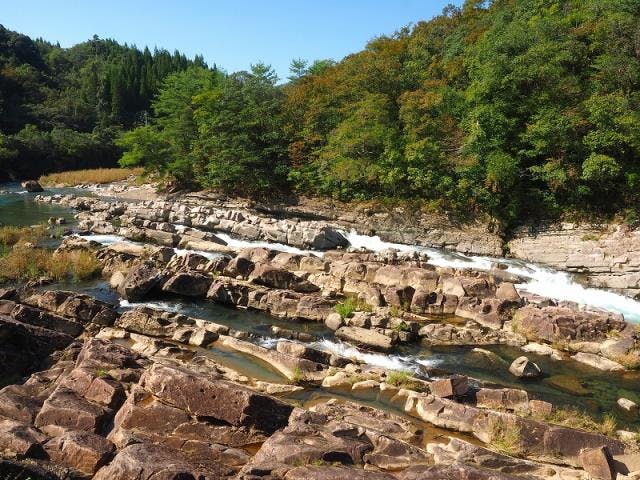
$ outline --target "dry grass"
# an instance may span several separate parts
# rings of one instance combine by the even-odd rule
[[[22,227],[8,226],[0,227],[0,245],[6,247],[11,247],[20,243],[35,243],[46,235],[46,227],[42,225],[37,227]]]
[[[56,281],[67,280],[77,281],[92,278],[100,271],[100,264],[93,253],[85,251],[75,251],[56,254],[48,249],[40,248],[35,248],[18,245],[4,253],[6,254],[0,258],[0,281],[28,281],[42,277],[46,277]]]
[[[609,436],[615,437],[618,428],[616,418],[610,414],[605,414],[599,422],[596,418],[586,412],[573,407],[566,407],[564,408],[554,408],[550,414],[539,418],[541,420],[553,424],[565,427],[578,429],[598,433]]]
[[[489,425],[491,438],[489,443],[491,447],[497,451],[512,456],[521,456],[523,453],[520,428],[515,424],[507,424],[491,417]]]
[[[640,350],[636,349],[628,352],[616,358],[616,361],[622,365],[626,368],[632,370],[636,370],[640,369]]]
[[[103,184],[125,180],[133,176],[138,177],[143,174],[143,168],[104,168],[100,169],[90,169],[55,173],[41,176],[38,181],[45,186],[62,185],[71,186],[87,184]]]

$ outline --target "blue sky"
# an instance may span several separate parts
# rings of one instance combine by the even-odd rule
[[[263,61],[272,65],[281,78],[286,77],[291,58],[301,58],[312,60],[322,58],[340,59],[348,54],[362,49],[368,40],[380,34],[390,34],[404,25],[433,17],[448,3],[461,4],[462,0],[267,0],[182,0],[111,0],[107,1],[87,0],[32,0],[16,1],[0,0],[0,23],[7,28],[35,37],[41,37],[66,47],[85,40],[96,34],[102,38],[111,38],[141,47],[163,47],[172,51],[176,48],[190,56],[201,53],[209,64],[215,63],[229,71],[247,69],[252,62]]]

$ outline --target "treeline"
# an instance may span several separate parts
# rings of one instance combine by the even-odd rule
[[[91,40],[66,49],[40,39],[34,40],[0,26],[0,179],[34,176],[56,170],[115,165],[122,152],[113,142],[125,131],[145,122],[150,104],[163,80],[168,74],[195,66],[207,67],[201,56],[191,60],[178,52],[170,53],[165,50],[142,50],[95,37]]]
[[[487,212],[507,227],[526,218],[574,213],[621,214],[633,222],[640,195],[640,3],[636,0],[497,0],[490,2],[468,0],[461,8],[447,7],[440,16],[371,41],[364,50],[337,63],[322,61],[309,66],[302,60],[292,61],[292,76],[281,86],[268,66],[258,65],[251,71],[226,75],[196,67],[168,76],[154,105],[151,123],[125,134],[119,144],[127,151],[121,160],[124,165],[141,164],[198,187],[212,187],[243,194],[268,194],[293,191],[349,199],[381,198],[419,200],[425,208],[462,213]]]

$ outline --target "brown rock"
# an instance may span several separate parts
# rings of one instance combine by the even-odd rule
[[[93,433],[80,431],[66,431],[62,435],[55,437],[47,443],[44,447],[51,461],[77,470],[88,475],[92,475],[102,466],[109,461],[115,450],[114,445],[107,439]]]
[[[300,278],[293,273],[281,267],[274,266],[264,263],[258,263],[249,276],[249,281],[254,283],[272,288],[284,289],[304,293],[311,293],[319,290],[319,288],[307,281]]]
[[[91,431],[95,432],[101,429],[109,419],[110,411],[81,397],[77,392],[63,387],[59,387],[54,392],[44,403],[42,408],[35,420],[35,425],[39,427],[50,425],[76,430]]]
[[[206,294],[212,282],[212,279],[206,275],[194,272],[181,272],[169,278],[163,286],[162,291],[169,292],[179,295],[195,297],[204,297]]]
[[[42,447],[42,443],[46,440],[46,436],[32,427],[23,423],[14,420],[6,419],[0,419],[0,452],[4,452],[2,456],[11,455],[20,458],[29,457],[42,458],[44,453]]]
[[[123,282],[119,286],[118,291],[122,297],[128,300],[140,300],[155,287],[160,283],[160,272],[155,268],[147,263],[134,268],[128,273]]]
[[[155,364],[144,374],[141,384],[163,402],[184,410],[196,416],[215,418],[236,426],[253,426],[266,432],[272,432],[285,425],[292,407],[272,397],[260,394],[239,385],[221,380],[212,380],[210,377],[177,367]]]
[[[342,326],[335,333],[336,337],[362,346],[381,351],[390,351],[395,343],[395,341],[390,337],[374,330],[359,327],[347,326]]]
[[[224,275],[234,278],[239,277],[246,279],[254,268],[254,263],[249,259],[243,256],[239,255],[232,259],[226,266],[223,271]]]
[[[580,463],[583,469],[596,479],[607,480],[615,480],[616,474],[612,466],[613,462],[609,449],[605,446],[595,448],[587,448],[582,450],[579,455]]]
[[[461,375],[453,375],[451,377],[434,381],[430,383],[429,387],[432,394],[438,397],[444,397],[442,398],[461,396],[465,395],[469,391],[468,377]]]

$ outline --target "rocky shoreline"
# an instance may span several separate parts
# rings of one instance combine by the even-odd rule
[[[106,187],[96,187],[99,195],[129,201],[145,202],[154,207],[158,201],[161,209],[174,203],[189,208],[201,205],[212,214],[235,212],[227,220],[238,220],[237,214],[245,216],[249,225],[259,225],[266,222],[264,231],[238,225],[226,229],[225,222],[215,225],[218,231],[224,231],[252,240],[258,239],[281,242],[296,246],[309,245],[295,237],[287,238],[288,227],[281,223],[308,223],[321,222],[335,229],[354,230],[363,235],[376,235],[388,242],[447,249],[454,252],[501,258],[506,253],[508,257],[543,264],[558,270],[579,274],[585,284],[593,287],[610,289],[631,297],[640,296],[640,230],[617,224],[604,224],[546,223],[518,228],[506,237],[500,235],[488,219],[479,218],[472,222],[456,222],[444,215],[415,211],[403,206],[391,208],[352,204],[314,198],[299,197],[294,204],[278,203],[268,204],[232,198],[206,192],[166,195],[157,194],[151,185],[131,186],[124,184],[113,184]],[[207,230],[214,225],[199,221],[196,215],[193,226]],[[179,213],[175,211],[167,221],[180,222]],[[69,204],[69,200],[62,200],[62,204]]]
[[[48,287],[0,290],[1,366],[5,386],[0,393],[0,472],[38,479],[308,479],[535,479],[640,478],[640,455],[637,435],[631,427],[638,414],[636,404],[621,397],[618,408],[631,418],[629,428],[597,431],[568,426],[557,419],[560,407],[527,392],[526,385],[544,373],[527,355],[547,355],[559,362],[572,361],[616,375],[633,375],[640,364],[638,329],[621,315],[517,292],[518,277],[497,268],[489,271],[432,266],[425,257],[414,253],[349,251],[337,225],[319,218],[283,219],[193,198],[176,201],[54,196],[39,199],[76,208],[79,230],[113,236],[106,245],[87,237],[67,236],[58,251],[86,250],[95,253],[111,286],[128,305],[171,297],[210,302],[249,312],[261,312],[291,327],[271,325],[268,345],[246,326],[237,328],[177,312],[142,306],[122,309],[83,294]],[[485,346],[506,345],[523,350],[511,365],[497,365],[522,383],[522,388],[505,387],[425,365],[421,374],[394,371],[321,347],[313,331],[299,325],[319,325],[334,338],[363,351],[390,354],[412,346],[475,346],[477,355],[492,358]],[[301,249],[285,252],[231,241],[221,231],[249,240],[270,240]],[[229,356],[236,356],[272,372],[268,377],[242,370]],[[376,398],[371,406],[359,399]]]

